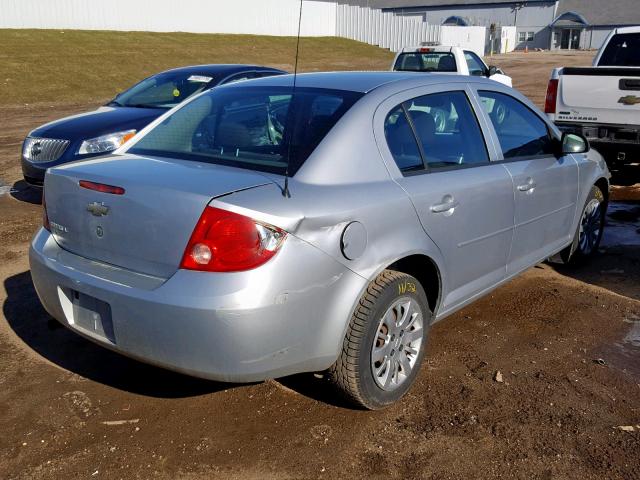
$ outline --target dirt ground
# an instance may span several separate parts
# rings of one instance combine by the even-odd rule
[[[93,104],[0,107],[3,128],[0,139],[0,479],[140,478],[300,479],[304,478],[433,479],[640,479],[640,241],[640,185],[613,188],[616,202],[609,216],[610,229],[600,255],[590,264],[572,270],[543,263],[431,329],[426,362],[411,393],[396,405],[379,412],[356,411],[336,400],[323,379],[310,374],[249,385],[232,385],[203,381],[151,367],[110,352],[79,337],[49,319],[39,303],[31,282],[27,258],[28,242],[40,224],[39,196],[20,183],[19,154],[21,141],[30,129],[50,119],[89,109]],[[530,53],[496,57],[494,61],[514,77],[516,86],[540,104],[551,66],[590,63],[590,54],[557,55]],[[504,381],[494,381],[499,370]]]

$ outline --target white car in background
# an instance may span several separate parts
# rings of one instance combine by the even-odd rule
[[[435,46],[426,45],[411,47],[404,47],[396,56],[392,65],[391,71],[409,71],[435,73],[456,73],[460,75],[486,77],[512,88],[512,79],[499,68],[494,66],[487,66],[480,56],[470,50],[466,50],[460,47],[439,45]]]

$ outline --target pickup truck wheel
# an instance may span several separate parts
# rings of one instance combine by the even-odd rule
[[[407,392],[417,376],[425,351],[428,331],[432,315],[429,309],[426,295],[420,283],[412,276],[392,270],[385,270],[370,284],[360,299],[350,321],[339,358],[329,371],[330,378],[347,399],[356,405],[367,409],[380,409],[397,401]]]
[[[579,263],[591,257],[597,253],[602,237],[605,223],[606,205],[606,201],[603,193],[598,186],[593,186],[584,206],[582,212],[580,220],[574,238],[573,243],[561,253],[562,260],[566,263]]]

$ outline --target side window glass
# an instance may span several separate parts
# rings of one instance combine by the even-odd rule
[[[545,122],[521,102],[508,95],[496,92],[486,91],[479,92],[481,101],[490,118],[498,137],[504,158],[509,159],[545,155],[553,154],[553,142]]]
[[[413,124],[415,131],[424,153],[427,166],[431,169],[445,168],[473,164],[488,163],[489,159],[484,139],[478,121],[464,92],[460,91],[433,94],[417,98],[405,103]]]
[[[483,76],[485,73],[485,68],[484,64],[480,60],[473,52],[465,51],[464,54],[468,67],[470,75],[475,76]]]
[[[402,106],[398,106],[387,115],[384,126],[387,143],[397,165],[402,172],[407,172],[420,170],[424,167],[418,146],[414,135],[406,116]]]

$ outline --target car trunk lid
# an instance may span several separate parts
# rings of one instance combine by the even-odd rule
[[[265,175],[252,171],[198,162],[126,155],[105,157],[89,161],[66,165],[49,170],[45,182],[46,205],[52,233],[58,244],[67,251],[94,260],[154,276],[168,278],[178,269],[185,248],[196,224],[206,205],[215,197],[273,182]],[[123,194],[113,194],[82,187],[78,184],[83,181],[123,188]]]

